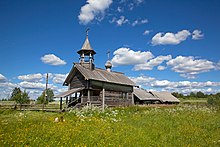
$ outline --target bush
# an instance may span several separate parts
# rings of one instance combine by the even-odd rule
[[[210,96],[207,101],[209,105],[218,106],[220,106],[220,97],[214,96]]]

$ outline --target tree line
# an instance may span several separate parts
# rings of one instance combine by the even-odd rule
[[[191,93],[187,95],[183,95],[183,94],[176,92],[174,92],[171,94],[178,98],[187,99],[193,99],[202,98],[207,99],[207,103],[211,105],[215,105],[220,106],[220,92],[215,94],[206,94],[200,91],[195,93],[193,92],[191,92]]]
[[[19,87],[15,87],[12,91],[11,95],[9,99],[2,99],[2,101],[6,101],[6,100],[10,101],[14,101],[18,104],[30,104],[31,101],[29,95],[26,91],[27,90],[22,91]],[[53,96],[54,98],[54,93],[52,89],[48,88],[48,89],[43,91],[41,95],[37,98],[37,103],[40,104],[48,104],[48,102],[50,102],[54,101]]]
[[[178,98],[188,99],[203,98],[207,98],[215,96],[213,97],[217,96],[218,98],[220,95],[220,93],[212,94],[206,94],[200,91],[198,92],[192,92],[186,95],[181,94],[183,93],[174,92],[171,94]]]

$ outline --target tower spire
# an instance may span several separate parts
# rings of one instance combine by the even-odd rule
[[[95,65],[94,67],[94,56],[96,53],[92,48],[90,44],[88,36],[89,28],[87,28],[86,31],[86,38],[82,47],[81,50],[80,50],[77,52],[80,56],[80,64],[87,68],[92,69],[94,69]]]

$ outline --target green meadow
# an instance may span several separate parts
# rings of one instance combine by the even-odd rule
[[[120,146],[133,146],[137,147],[142,146],[165,146],[169,147],[174,146],[220,146],[220,110],[213,107],[190,105],[178,105],[180,106],[164,107],[137,107],[115,108],[107,108],[104,113],[98,108],[92,107],[86,107],[81,110],[73,110],[69,112],[59,113],[46,112],[26,111],[0,110],[0,146],[68,146]],[[60,118],[63,117],[63,122],[56,122],[54,121],[56,117]]]

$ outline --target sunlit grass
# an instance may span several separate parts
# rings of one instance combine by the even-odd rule
[[[104,112],[103,112],[97,108],[85,108],[82,110],[75,110],[61,114],[57,113],[21,111],[0,111],[0,122],[1,126],[0,131],[0,146],[220,146],[220,114],[217,109],[204,107],[192,106],[175,106],[177,107],[161,108],[155,108],[135,107],[108,109]],[[56,123],[54,118],[64,116],[65,121]]]

